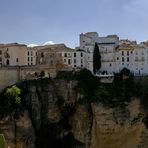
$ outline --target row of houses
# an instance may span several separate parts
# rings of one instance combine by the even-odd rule
[[[98,33],[94,32],[88,32],[84,34],[80,34],[80,45],[74,49],[70,48],[63,44],[46,45],[42,46],[36,46],[32,47],[22,44],[15,43],[11,44],[0,44],[0,67],[23,66],[27,66],[44,67],[49,68],[53,67],[58,70],[62,69],[66,69],[68,70],[80,68],[85,68],[93,72],[93,56],[94,46],[97,42],[101,56],[101,68],[99,72],[101,73],[103,72],[111,74],[112,73],[117,73],[121,71],[125,67],[129,69],[134,75],[148,75],[148,43],[144,42],[139,44],[135,41],[123,40],[119,40],[119,37],[116,35],[109,35],[105,37],[99,37]]]

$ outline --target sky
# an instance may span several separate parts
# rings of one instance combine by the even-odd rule
[[[49,41],[55,43],[64,43],[69,47],[73,48],[79,45],[79,34],[89,32],[98,32],[99,36],[105,36],[111,34],[117,34],[121,39],[125,39],[136,40],[139,42],[148,40],[148,0],[0,0],[0,43],[10,43],[14,42],[28,44],[36,44],[40,45],[45,43]]]

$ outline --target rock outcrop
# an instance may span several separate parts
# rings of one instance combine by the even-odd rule
[[[35,83],[29,82],[24,86],[27,91],[25,92],[24,100],[26,107],[24,114],[17,119],[12,116],[8,116],[0,120],[0,131],[4,134],[7,144],[11,148],[46,148],[50,147],[55,148],[61,147],[62,148],[127,148],[147,148],[148,144],[148,117],[147,112],[144,108],[139,99],[133,98],[131,102],[125,104],[127,105],[112,107],[107,107],[100,103],[92,103],[88,105],[79,102],[79,94],[77,93],[75,88],[78,82],[74,81],[67,82],[63,80],[56,80],[43,83]],[[57,104],[60,98],[63,102]]]
[[[0,120],[0,128],[2,133],[3,133],[8,147],[13,148],[35,148],[35,136],[34,129],[32,125],[32,122],[29,116],[28,111],[25,111],[24,114],[17,119],[15,119],[12,117],[8,117],[8,116]]]

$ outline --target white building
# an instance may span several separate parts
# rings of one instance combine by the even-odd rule
[[[119,39],[117,35],[110,35],[106,37],[99,37],[97,33],[95,32],[88,32],[90,33],[80,34],[80,48],[86,51],[87,58],[86,59],[87,64],[86,68],[87,68],[92,71],[93,71],[93,57],[94,47],[95,43],[98,43],[100,54],[101,52],[101,67],[100,71],[103,72],[111,73],[116,72],[115,57],[115,50],[116,48],[119,44]]]
[[[85,68],[89,69],[89,70],[93,71],[93,55],[94,47],[95,43],[98,43],[99,49],[101,56],[101,67],[100,72],[113,73],[119,73],[123,68],[127,68],[135,75],[148,75],[148,42],[144,42],[139,44],[138,45],[136,41],[122,40],[119,41],[119,37],[116,35],[109,35],[105,37],[99,37],[97,33],[95,32],[89,32],[84,34],[80,34],[80,49],[82,49],[86,52],[85,55],[86,55],[85,62]]]

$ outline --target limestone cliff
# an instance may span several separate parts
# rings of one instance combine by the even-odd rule
[[[54,81],[49,80],[42,82],[35,82],[31,81],[23,83],[21,87],[24,89],[24,96],[23,100],[25,104],[26,109],[23,114],[17,119],[12,116],[8,116],[0,120],[0,127],[1,131],[4,135],[7,143],[9,147],[14,148],[49,148],[47,147],[56,148],[123,148],[148,148],[148,120],[147,111],[139,99],[133,97],[132,101],[121,106],[111,107],[106,106],[100,103],[92,103],[90,104],[80,103],[79,98],[80,94],[76,90],[77,82],[75,81],[54,80]]]
[[[32,122],[29,116],[28,111],[25,111],[24,114],[17,119],[15,119],[12,117],[8,116],[0,120],[0,127],[1,131],[4,135],[6,140],[7,146],[11,148],[35,148],[35,135],[34,130],[32,124]]]

